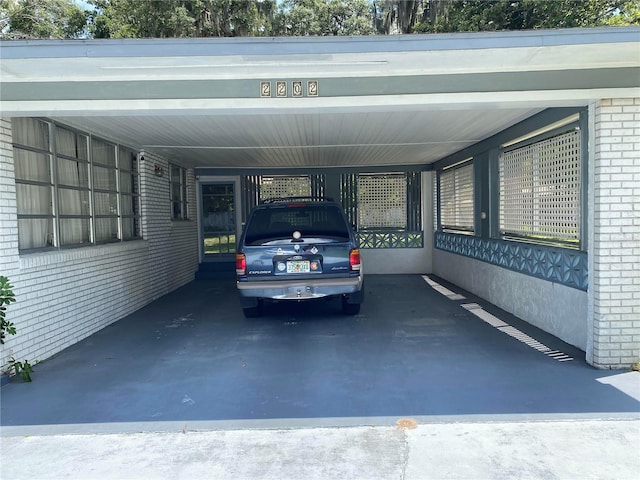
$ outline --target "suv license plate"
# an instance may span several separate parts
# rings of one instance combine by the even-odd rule
[[[287,273],[310,273],[310,263],[307,259],[303,261],[287,261]]]

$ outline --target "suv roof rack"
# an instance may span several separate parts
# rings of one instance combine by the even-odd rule
[[[321,196],[292,196],[290,197],[277,197],[265,199],[260,201],[260,205],[261,204],[284,203],[293,201],[302,202],[327,201],[334,202],[333,198],[329,197]]]

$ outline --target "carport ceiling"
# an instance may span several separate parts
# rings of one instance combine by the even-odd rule
[[[363,166],[428,165],[480,141],[548,107],[588,105],[594,99],[639,96],[640,61],[639,48],[640,28],[411,36],[339,38],[113,40],[2,42],[0,106],[3,116],[44,116],[148,152],[154,152],[184,166],[257,169]],[[277,81],[287,82],[287,96],[279,99],[275,93]],[[298,99],[292,95],[293,82],[302,81],[303,93]],[[271,96],[261,97],[261,82],[270,82]],[[317,81],[318,96],[309,95],[308,81]]]
[[[144,150],[158,153],[167,158],[188,161],[189,165],[201,167],[231,167],[282,168],[428,164],[475,143],[534,113],[540,109],[465,110],[445,111],[391,109],[383,112],[265,114],[261,115],[232,115],[96,117],[71,118],[65,117],[59,120],[99,132],[133,145],[140,144]]]

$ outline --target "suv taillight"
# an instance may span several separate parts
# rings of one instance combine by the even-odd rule
[[[242,276],[246,275],[246,258],[244,254],[236,254],[236,273],[238,276]]]
[[[360,257],[360,253],[359,249],[352,249],[350,252],[349,260],[350,264],[350,270],[353,272],[359,272],[360,270],[361,264]]]

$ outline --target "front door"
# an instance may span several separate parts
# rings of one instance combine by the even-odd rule
[[[203,250],[205,257],[213,258],[222,255],[235,253],[236,247],[236,223],[234,183],[201,183],[202,225]]]

